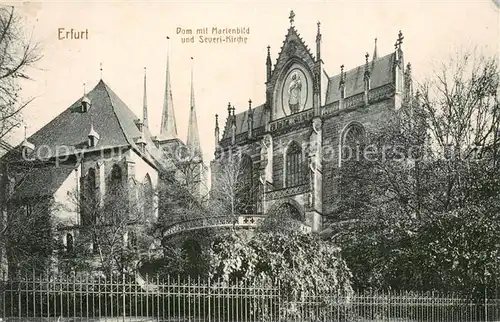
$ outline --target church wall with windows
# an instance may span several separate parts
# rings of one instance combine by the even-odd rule
[[[290,17],[290,26],[277,56],[276,63],[272,63],[270,46],[267,47],[266,72],[266,99],[264,103],[255,107],[249,106],[248,110],[236,114],[234,106],[228,105],[228,116],[220,139],[217,116],[215,134],[217,150],[214,159],[233,149],[256,151],[253,157],[257,177],[255,190],[259,192],[255,202],[256,213],[263,215],[272,215],[285,209],[293,209],[302,214],[303,223],[315,231],[320,231],[324,225],[336,220],[335,213],[341,183],[338,177],[338,170],[341,165],[343,138],[346,134],[354,143],[356,138],[351,138],[355,132],[366,133],[382,128],[399,108],[404,88],[403,79],[410,79],[405,73],[402,47],[403,33],[398,33],[394,51],[379,58],[376,39],[372,57],[368,54],[360,55],[360,65],[345,71],[342,64],[338,73],[329,76],[324,66],[326,59],[321,56],[322,36],[319,22],[316,37],[316,49],[314,53],[304,42],[294,24],[295,16],[292,10]]]

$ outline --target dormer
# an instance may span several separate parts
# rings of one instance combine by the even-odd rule
[[[137,145],[140,149],[140,150],[144,152],[145,150],[146,144],[147,144],[145,140],[143,135],[141,133],[141,136],[137,139],[136,143]]]
[[[91,101],[88,97],[87,95],[84,95],[81,101],[81,112],[84,113],[88,112],[91,106]]]
[[[90,131],[88,135],[88,146],[90,147],[94,147],[97,145],[100,138],[99,134],[97,133],[93,127],[93,125],[91,122],[91,127]]]
[[[29,155],[34,151],[35,147],[35,145],[34,144],[30,142],[25,138],[21,144],[20,147],[21,145],[22,152],[25,157]]]
[[[134,122],[140,132],[142,133],[144,125],[143,121],[140,119],[136,119]]]

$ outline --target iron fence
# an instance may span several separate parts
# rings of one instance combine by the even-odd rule
[[[37,277],[0,282],[0,306],[2,321],[191,321],[246,321],[295,321],[306,322],[331,321],[500,321],[500,301],[491,299],[478,302],[468,299],[431,293],[391,292],[345,294],[341,295],[329,293],[292,300],[280,289],[279,285],[251,285],[247,283],[237,283],[225,285],[219,281],[208,281],[188,279],[183,281],[178,278],[125,278],[81,277],[75,276],[53,277]]]

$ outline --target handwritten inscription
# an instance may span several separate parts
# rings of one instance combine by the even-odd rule
[[[248,36],[250,33],[250,27],[225,28],[213,27],[208,27],[193,29],[178,27],[176,29],[176,34],[181,36],[181,43],[205,43],[222,44],[227,43],[246,44],[248,40]]]

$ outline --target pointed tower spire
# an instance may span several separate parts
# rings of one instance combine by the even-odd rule
[[[165,86],[164,101],[163,105],[161,127],[160,131],[160,135],[162,139],[175,139],[178,137],[175,116],[174,112],[171,86],[169,65],[170,47],[170,43],[168,35],[167,38],[167,52],[166,75]]]
[[[144,67],[144,75],[143,102],[143,126],[149,127],[148,117],[147,100],[147,84],[146,71],[146,67]]]
[[[375,61],[378,57],[377,42],[377,38],[375,38],[374,41],[374,50],[372,58],[372,61]]]
[[[199,137],[198,127],[197,120],[195,105],[194,85],[193,76],[193,65],[192,63],[191,70],[191,82],[190,105],[190,109],[188,129],[187,140],[186,144],[190,149],[197,156],[201,156],[201,147]],[[191,57],[191,62],[193,62],[193,57]]]
[[[271,76],[272,72],[272,65],[270,53],[270,47],[268,44],[267,49],[266,66],[266,83],[270,81]]]

